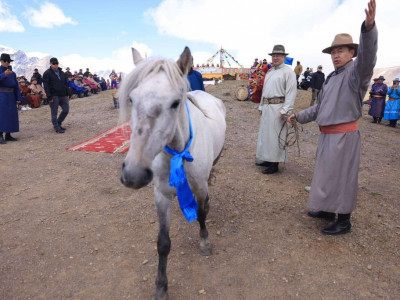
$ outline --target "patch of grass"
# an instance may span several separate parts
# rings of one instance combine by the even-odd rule
[[[383,195],[378,192],[371,192],[371,195],[374,196],[381,196]]]

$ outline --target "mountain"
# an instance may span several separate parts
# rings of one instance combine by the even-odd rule
[[[8,53],[14,61],[11,63],[13,70],[17,76],[24,75],[29,81],[32,76],[34,70],[36,67],[39,71],[39,73],[43,75],[44,71],[48,69],[50,65],[49,61],[52,56],[46,56],[41,58],[28,56],[24,51],[20,50],[16,51],[12,49],[5,46],[0,46],[0,53]],[[94,71],[93,74],[97,74],[99,77],[103,77],[108,80],[110,74],[112,70],[103,70],[101,71]],[[65,71],[66,66],[61,65],[60,63],[60,67]],[[72,73],[75,70],[71,70]]]
[[[385,80],[385,84],[386,84],[391,87],[393,79],[398,78],[400,78],[400,66],[396,66],[398,67],[394,67],[378,68],[374,69],[373,77],[371,78],[376,78],[380,76],[384,76]]]

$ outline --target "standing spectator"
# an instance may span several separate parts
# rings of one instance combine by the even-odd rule
[[[393,86],[389,88],[387,94],[389,98],[386,104],[384,114],[384,120],[388,120],[390,122],[388,126],[392,127],[396,127],[397,122],[400,118],[400,103],[399,78],[395,78],[393,81]]]
[[[109,77],[111,81],[111,89],[116,88],[117,88],[117,84],[118,74],[114,72],[116,71],[113,68],[112,73],[109,74]]]
[[[297,61],[297,64],[294,70],[294,71],[296,75],[297,88],[299,89],[300,88],[299,77],[301,76],[303,69],[303,68],[299,61]]]
[[[201,73],[193,69],[193,57],[191,57],[192,63],[191,69],[187,75],[188,80],[192,91],[196,90],[200,90],[205,91],[202,75]]]
[[[303,75],[304,75],[304,77],[307,81],[307,77],[308,78],[310,74],[309,67],[307,67],[306,70]]]
[[[86,67],[86,70],[84,74],[83,72],[83,76],[89,77],[90,72],[88,67],[87,69]]]
[[[261,162],[256,163],[257,166],[263,166],[268,167],[261,172],[264,174],[272,174],[278,172],[278,168],[279,162],[285,161],[288,155],[287,150],[280,147],[280,138],[286,139],[278,136],[279,129],[284,123],[283,116],[286,116],[293,108],[296,96],[297,89],[296,78],[292,69],[284,63],[286,57],[289,53],[285,53],[285,48],[281,45],[275,45],[271,54],[274,66],[269,70],[265,77],[261,100],[259,108],[261,116],[258,139],[256,156]]]
[[[372,87],[370,92],[371,98],[371,105],[368,114],[372,116],[374,118],[373,119],[372,123],[376,123],[380,124],[384,113],[385,107],[385,103],[386,95],[388,90],[387,85],[383,83],[385,79],[384,76],[379,76],[377,83]]]
[[[259,62],[258,63],[258,58],[256,58],[252,66],[250,67],[252,68],[256,68],[258,66]]]
[[[42,75],[39,72],[37,68],[35,68],[32,77],[35,77],[37,80],[37,84],[42,85],[43,81]]]
[[[322,67],[320,64],[317,69],[317,72],[313,73],[311,78],[312,98],[310,104],[310,106],[313,106],[316,99],[318,103],[318,96],[325,80],[325,75],[322,71]]]
[[[78,76],[82,76],[83,78],[83,74],[82,69],[79,69],[79,72],[77,74]]]
[[[67,79],[64,72],[58,67],[59,63],[57,58],[54,57],[50,59],[50,68],[46,70],[43,76],[44,87],[50,105],[51,111],[51,120],[54,128],[57,133],[64,133],[66,129],[62,127],[62,123],[65,119],[69,112],[69,107],[68,86]],[[58,106],[60,106],[62,110],[59,116],[57,118],[58,112]]]
[[[308,216],[334,221],[337,213],[338,217],[336,222],[322,230],[322,234],[335,235],[348,233],[351,228],[350,217],[356,206],[357,198],[359,165],[361,150],[361,139],[358,127],[358,120],[362,114],[362,100],[360,96],[365,94],[368,88],[368,83],[371,79],[376,61],[378,34],[375,24],[375,17],[376,5],[375,0],[371,0],[368,4],[365,21],[361,26],[360,45],[353,43],[352,37],[348,34],[337,34],[330,47],[326,48],[321,52],[330,54],[335,71],[328,75],[321,91],[318,104],[291,115],[288,119],[288,123],[295,119],[302,124],[316,120],[321,132],[319,139],[314,173],[308,202],[308,206],[316,211],[309,211]],[[356,55],[357,59],[353,60]]]
[[[110,90],[111,88],[110,84],[110,80],[108,78],[106,81],[107,90]]]
[[[68,79],[70,75],[71,77],[72,75],[71,71],[70,73],[70,68],[68,67],[67,66],[65,74]]]
[[[0,57],[1,66],[0,67],[0,144],[4,144],[8,141],[16,141],[17,139],[11,136],[11,133],[18,132],[19,130],[19,124],[17,104],[21,102],[21,96],[18,84],[15,73],[13,72],[10,64],[12,61],[10,55],[6,53],[2,53]],[[6,135],[3,138],[3,133]]]

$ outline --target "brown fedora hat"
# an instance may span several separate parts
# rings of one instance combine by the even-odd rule
[[[347,46],[355,50],[354,58],[355,56],[356,58],[357,54],[358,44],[354,43],[352,38],[351,35],[350,35],[346,33],[342,33],[336,35],[330,47],[323,49],[322,52],[325,53],[330,54],[333,48],[345,46]]]
[[[274,45],[273,49],[271,53],[269,53],[269,55],[278,54],[288,55],[288,53],[285,53],[285,47],[282,45]]]

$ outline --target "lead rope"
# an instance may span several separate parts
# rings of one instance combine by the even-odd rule
[[[290,147],[297,145],[298,152],[298,156],[300,156],[299,135],[299,131],[303,131],[303,127],[295,120],[294,120],[290,123],[291,124],[287,123],[288,116],[289,116],[294,112],[289,110],[288,114],[282,115],[282,120],[284,121],[282,125],[278,134],[279,145],[279,149],[286,150]],[[284,137],[281,136],[284,135]]]

